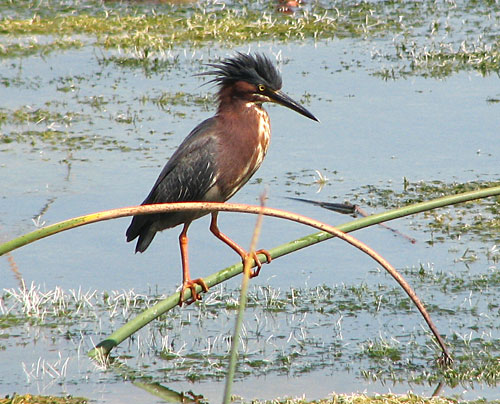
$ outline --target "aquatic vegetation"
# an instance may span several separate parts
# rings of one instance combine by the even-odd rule
[[[86,398],[78,397],[66,396],[62,397],[52,396],[46,396],[26,394],[26,395],[13,394],[11,397],[8,395],[4,398],[0,398],[0,404],[86,404],[90,401]]]
[[[199,4],[126,4],[102,3],[89,0],[78,5],[62,6],[56,1],[49,2],[50,13],[30,2],[24,9],[2,6],[10,12],[0,22],[0,35],[33,36],[44,39],[42,45],[38,40],[7,42],[0,38],[0,57],[8,58],[38,54],[47,54],[52,51],[92,46],[121,52],[119,56],[109,54],[104,57],[121,65],[136,66],[152,65],[155,69],[163,63],[167,51],[179,47],[198,47],[218,43],[230,45],[259,41],[316,41],[337,38],[358,38],[365,40],[384,38],[392,39],[393,47],[376,49],[373,58],[392,63],[390,67],[383,66],[374,73],[386,79],[412,75],[442,77],[461,70],[475,70],[483,74],[500,71],[500,44],[495,30],[500,18],[497,2],[483,3],[452,1],[438,3],[431,1],[416,4],[396,1],[376,2],[345,2],[333,5],[314,3],[298,8],[292,16],[278,12],[272,2],[262,0],[251,5],[237,0],[228,8],[224,3],[210,2]]]
[[[500,227],[500,197],[493,197],[456,205],[445,210],[435,210],[424,213],[424,221],[413,221],[412,226],[421,231],[430,233],[433,237],[427,242],[431,243],[445,240],[443,236],[458,239],[466,237],[492,242],[500,242],[500,235],[498,231]],[[495,186],[497,182],[479,181],[473,181],[465,183],[446,183],[442,181],[421,181],[412,183],[405,179],[402,189],[398,190],[391,186],[386,188],[369,185],[364,186],[358,197],[355,196],[351,203],[356,203],[363,207],[390,209],[449,195],[475,190],[481,187]]]
[[[206,91],[186,86],[186,76],[199,70],[200,62],[210,62],[216,53],[201,50],[251,44],[256,47],[269,43],[310,45],[346,40],[362,44],[362,50],[350,60],[341,60],[339,70],[363,69],[388,81],[414,76],[440,79],[464,71],[483,75],[496,74],[500,71],[498,30],[500,11],[498,2],[424,1],[417,3],[399,1],[322,3],[309,1],[290,15],[282,15],[271,1],[188,4],[171,5],[148,2],[21,0],[0,3],[0,88],[34,99],[2,107],[0,114],[0,142],[3,154],[53,152],[54,157],[45,155],[41,161],[66,162],[80,158],[95,162],[102,158],[72,151],[142,151],[136,158],[155,165],[167,155],[170,145],[163,142],[177,132],[175,125],[185,117],[211,108],[212,98]],[[382,275],[375,271],[367,275],[370,282],[281,289],[260,286],[251,292],[238,377],[286,375],[297,376],[328,372],[350,372],[361,384],[369,380],[420,385],[443,381],[450,386],[475,384],[499,386],[498,347],[499,225],[500,199],[492,198],[422,215],[409,223],[409,227],[423,233],[427,244],[453,242],[448,260],[457,264],[452,273],[428,263],[410,262],[403,271],[441,325],[456,360],[455,367],[444,372],[428,360],[437,352],[422,329],[408,327],[408,316],[417,316],[408,299]],[[26,291],[6,290],[0,298],[0,351],[21,350],[42,339],[57,341],[64,358],[30,358],[23,369],[32,381],[37,369],[46,369],[37,378],[80,384],[82,373],[61,371],[74,365],[83,352],[92,348],[89,339],[99,339],[163,297],[157,293],[45,290],[33,286]],[[125,359],[140,370],[139,381],[220,380],[225,373],[237,291],[220,289],[184,312],[169,313],[143,330],[114,359]],[[460,183],[428,180],[387,186],[369,185],[353,191],[352,201],[376,211],[493,184],[483,181]],[[335,173],[322,169],[319,181],[312,166],[303,176],[288,172],[283,180],[292,186],[302,181],[316,187],[342,181]],[[73,72],[57,70],[59,64],[70,59],[88,61]],[[498,108],[498,89],[484,98],[491,110]],[[379,337],[373,338],[370,327],[390,322]],[[304,94],[301,102],[317,101],[314,95]],[[481,266],[481,273],[459,269]],[[138,75],[143,87],[130,86]],[[31,73],[31,66],[46,68],[41,72]],[[96,378],[94,368],[84,377]],[[289,61],[277,54],[280,65]],[[322,99],[332,104],[334,95]],[[161,147],[162,157],[153,155]],[[163,113],[169,118],[161,123]]]
[[[408,379],[411,383],[424,384],[444,381],[451,386],[461,383],[484,383],[497,386],[500,379],[497,357],[500,353],[500,345],[488,331],[498,328],[498,289],[500,278],[496,269],[486,280],[482,275],[444,273],[428,267],[402,269],[405,277],[419,289],[431,295],[455,296],[454,300],[474,294],[482,296],[471,305],[457,305],[439,297],[440,306],[429,304],[428,308],[437,322],[452,321],[454,329],[447,332],[447,340],[456,362],[453,368],[444,370],[428,361],[439,349],[421,342],[429,338],[420,328],[410,329],[399,324],[397,319],[410,315],[419,316],[399,288],[384,281],[385,275],[373,271],[374,282],[369,285],[323,285],[312,288],[293,288],[282,290],[269,287],[254,287],[250,290],[242,343],[241,360],[236,378],[261,375],[282,374],[296,376],[326,369],[341,371],[359,367],[358,378],[396,382]],[[186,378],[196,380],[217,380],[224,377],[230,344],[237,292],[220,287],[212,291],[206,299],[181,311],[171,311],[147,326],[125,350],[130,360],[148,356],[148,377],[166,382]],[[80,345],[86,332],[94,329],[100,319],[99,325],[111,324],[115,328],[165,296],[124,291],[43,290],[34,284],[28,288],[12,289],[3,293],[1,309],[6,315],[0,317],[0,327],[8,337],[1,341],[8,346],[30,340],[30,334],[18,335],[17,328],[29,324],[56,338],[65,337],[71,341],[67,354],[71,357],[71,350]],[[374,322],[378,318],[387,322],[384,336],[378,338],[362,337],[354,329],[366,328],[366,321]]]
[[[0,46],[0,59],[4,57],[14,58],[21,57],[27,57],[33,55],[45,56],[54,51],[62,51],[70,49],[77,49],[83,47],[83,42],[79,40],[57,39],[49,43],[41,44],[37,41],[31,40],[24,43],[17,43]]]

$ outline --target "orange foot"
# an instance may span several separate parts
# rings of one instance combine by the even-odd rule
[[[200,285],[204,292],[208,292],[209,289],[205,282],[202,278],[198,278],[193,280],[189,279],[183,282],[180,294],[179,305],[180,307],[184,303],[189,305],[198,300],[201,300],[201,295],[196,292],[196,285]],[[189,288],[191,291],[191,300],[187,301],[184,301],[184,291]]]
[[[256,269],[250,274],[250,278],[253,278],[258,276],[260,272],[262,265],[262,264],[258,257],[258,254],[262,254],[266,256],[266,263],[270,263],[272,260],[271,254],[266,250],[265,249],[261,249],[261,250],[254,251],[252,254],[252,258],[254,259],[256,265]]]

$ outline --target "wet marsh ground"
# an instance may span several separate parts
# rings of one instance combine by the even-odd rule
[[[350,219],[285,197],[292,196],[336,202],[348,200],[374,212],[451,193],[499,183],[500,140],[499,22],[500,6],[495,2],[309,2],[286,16],[271,2],[213,2],[176,5],[152,3],[73,1],[3,2],[0,6],[0,241],[5,241],[43,225],[98,210],[138,204],[148,192],[164,162],[194,125],[214,112],[214,90],[199,73],[209,64],[238,50],[264,52],[275,58],[284,78],[284,90],[321,118],[319,125],[276,107],[269,107],[274,135],[269,155],[255,177],[232,200],[256,204],[261,191],[268,189],[268,206],[296,211],[334,225]],[[334,240],[272,262],[253,283],[234,393],[246,400],[305,395],[312,400],[336,393],[415,393],[430,396],[441,382],[441,394],[461,400],[497,400],[500,396],[499,199],[492,198],[397,221],[390,225],[418,240],[414,244],[379,227],[361,231],[356,235],[387,258],[405,276],[426,305],[455,358],[455,367],[445,371],[434,365],[438,352],[421,320],[405,295],[374,263]],[[136,256],[123,239],[128,220],[118,220],[51,237],[0,258],[0,391],[82,396],[104,403],[156,400],[150,392],[161,390],[162,397],[188,391],[208,402],[220,402],[237,299],[238,280],[209,292],[202,302],[164,316],[115,349],[113,365],[101,369],[85,356],[93,346],[146,307],[174,291],[181,281],[176,229],[157,237],[147,254]],[[192,274],[202,277],[235,262],[235,256],[209,236],[207,221],[202,219],[190,229]],[[269,248],[310,233],[309,229],[265,219],[259,247]],[[221,229],[245,245],[249,242],[255,218],[221,214]]]

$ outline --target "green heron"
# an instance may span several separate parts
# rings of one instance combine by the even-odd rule
[[[287,107],[313,120],[318,121],[308,110],[280,91],[282,84],[281,76],[268,58],[261,54],[251,55],[237,53],[236,57],[225,59],[219,64],[209,64],[214,70],[200,74],[216,76],[210,82],[218,84],[218,107],[216,115],[199,124],[184,140],[165,165],[152,189],[141,205],[175,202],[203,201],[224,202],[234,195],[252,176],[261,165],[269,145],[271,132],[268,113],[262,107],[263,102],[274,102]],[[178,212],[173,213],[134,216],[126,234],[128,243],[138,237],[135,252],[144,252],[151,243],[157,232],[183,224],[183,228],[179,237],[183,275],[179,305],[183,304],[184,289],[190,288],[192,293],[192,302],[201,298],[196,292],[196,284],[200,285],[205,292],[209,290],[202,278],[191,280],[188,263],[188,242],[187,231],[192,221],[206,214],[202,212]],[[220,231],[217,224],[218,212],[212,212],[210,231],[218,238],[234,250],[243,260],[249,255],[244,249]],[[256,253],[265,254],[268,263],[272,259],[267,251],[261,249],[252,255],[258,270],[262,267]]]

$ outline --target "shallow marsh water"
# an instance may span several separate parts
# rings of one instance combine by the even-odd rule
[[[255,177],[233,198],[234,202],[257,203],[259,195],[267,189],[269,206],[298,212],[335,225],[351,219],[285,198],[291,196],[330,201],[350,200],[372,211],[382,211],[404,193],[404,177],[416,187],[415,196],[425,193],[417,182],[451,191],[449,184],[474,181],[480,183],[499,182],[500,136],[500,84],[497,74],[482,76],[472,69],[432,79],[418,74],[385,81],[376,73],[394,67],[394,62],[377,57],[392,48],[391,39],[344,39],[292,42],[255,42],[239,47],[220,45],[172,50],[163,57],[167,66],[157,72],[112,62],[120,52],[93,46],[1,60],[1,146],[0,241],[4,241],[33,230],[34,226],[104,209],[138,204],[145,197],[164,163],[195,124],[213,113],[212,86],[202,86],[206,79],[192,75],[205,69],[203,64],[240,51],[258,51],[277,56],[284,80],[284,91],[305,104],[322,121],[319,125],[283,108],[268,106],[274,131],[269,154]],[[73,230],[26,246],[0,259],[1,287],[12,291],[20,287],[12,269],[16,267],[28,286],[34,283],[33,296],[47,295],[45,319],[26,320],[21,299],[5,291],[0,308],[15,318],[3,330],[0,372],[2,392],[21,391],[81,395],[106,403],[152,400],[151,394],[124,379],[155,381],[178,392],[192,390],[210,402],[221,401],[227,341],[232,330],[234,312],[225,306],[228,290],[214,289],[201,306],[179,310],[116,349],[119,360],[132,368],[96,369],[85,354],[92,346],[146,305],[149,299],[174,292],[181,280],[177,228],[158,235],[146,254],[133,255],[133,245],[124,242],[127,218]],[[437,353],[415,309],[403,306],[404,296],[374,263],[339,241],[329,241],[265,265],[252,293],[264,303],[257,303],[247,312],[247,338],[234,393],[247,399],[305,395],[309,398],[323,397],[332,392],[414,392],[430,395],[442,374],[431,364]],[[428,307],[441,333],[453,344],[459,362],[469,365],[468,355],[491,359],[499,356],[498,287],[499,229],[486,229],[483,236],[431,226],[451,216],[453,223],[491,219],[494,201],[469,208],[447,209],[434,215],[405,218],[390,225],[418,240],[415,245],[379,227],[360,231],[356,234],[405,274]],[[192,275],[205,276],[236,262],[234,254],[209,235],[207,218],[195,222],[190,230]],[[265,218],[259,246],[269,248],[313,232],[300,226]],[[443,390],[467,399],[499,398],[498,374]],[[221,228],[244,245],[248,245],[255,218],[228,214],[221,216]],[[57,301],[63,301],[71,311],[50,315]],[[301,294],[305,303],[287,306],[294,293]],[[329,180],[320,188],[316,169]],[[229,292],[238,286],[238,278],[229,282]],[[387,349],[379,359],[377,347]],[[481,279],[493,282],[477,287]]]

